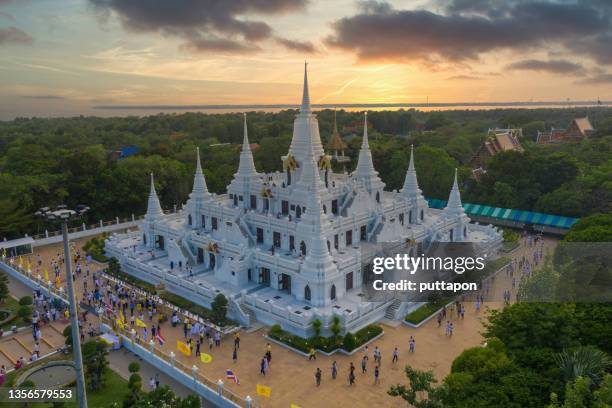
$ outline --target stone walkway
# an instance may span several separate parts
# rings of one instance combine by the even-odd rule
[[[215,347],[210,353],[213,357],[212,363],[204,364],[196,356],[186,357],[176,350],[176,339],[184,340],[182,326],[173,329],[168,323],[162,324],[162,332],[167,341],[161,349],[166,353],[174,351],[179,361],[190,367],[194,364],[199,365],[199,373],[214,381],[223,379],[227,387],[242,397],[251,396],[260,407],[289,407],[291,403],[303,407],[320,407],[332,402],[339,406],[365,407],[379,405],[387,407],[406,407],[405,401],[387,395],[388,386],[398,383],[408,383],[402,370],[406,363],[420,369],[431,370],[440,381],[449,373],[452,360],[466,348],[477,346],[482,342],[482,322],[486,315],[486,309],[499,308],[503,306],[502,302],[488,302],[478,314],[473,303],[468,303],[464,320],[453,317],[455,328],[452,338],[445,336],[444,324],[439,329],[434,318],[416,330],[403,325],[392,327],[384,324],[385,336],[369,346],[372,351],[377,345],[382,351],[381,375],[379,384],[374,385],[373,373],[374,365],[370,358],[367,374],[361,374],[360,364],[362,353],[358,351],[353,357],[339,354],[329,357],[318,355],[316,361],[311,361],[277,345],[272,344],[272,358],[269,374],[265,377],[259,375],[259,363],[266,349],[265,328],[249,333],[241,329],[241,343],[236,364],[232,362],[233,339],[224,339],[220,347]],[[511,288],[510,279],[502,271],[495,280],[493,287],[496,299],[502,299],[503,290]],[[37,249],[47,265],[50,258],[62,249],[56,245]],[[357,367],[356,385],[349,387],[347,379],[350,361]],[[271,387],[271,398],[265,398],[256,396],[256,383]],[[512,253],[512,257],[519,258],[525,254],[531,260],[533,250],[522,245]],[[225,380],[225,371],[230,367],[239,378],[241,384],[237,385]],[[336,380],[331,380],[330,367],[334,360],[338,362],[339,374]],[[317,367],[323,370],[322,386],[316,387],[314,375]],[[416,339],[416,351],[413,355],[408,352],[408,340],[411,335]],[[399,363],[391,364],[393,347],[399,348]],[[556,241],[547,239],[545,243],[545,254],[551,250]],[[83,284],[79,278],[75,284],[80,296]],[[76,241],[79,247],[85,241]]]

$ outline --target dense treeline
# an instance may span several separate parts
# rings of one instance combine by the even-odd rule
[[[575,216],[610,211],[612,168],[610,152],[612,144],[612,110],[605,108],[592,109],[537,109],[425,112],[410,110],[371,112],[369,118],[371,146],[375,165],[388,189],[401,189],[408,162],[410,144],[414,144],[419,181],[426,197],[447,198],[454,168],[459,166],[466,201]],[[237,168],[242,131],[241,114],[216,114],[186,113],[136,117],[112,118],[84,117],[48,119],[18,119],[0,123],[0,237],[40,232],[45,229],[31,214],[38,208],[45,205],[86,203],[92,207],[89,221],[144,213],[148,188],[148,174],[153,170],[163,207],[169,209],[184,202],[191,188],[196,146],[200,147],[209,190],[222,194]],[[257,168],[261,171],[281,170],[280,156],[287,152],[291,139],[294,109],[276,113],[252,112],[248,115],[249,138],[261,146],[254,153]],[[507,125],[524,127],[526,155],[502,154],[491,160],[489,173],[479,185],[469,179],[469,160],[485,137],[488,128]],[[598,133],[595,139],[578,144],[550,147],[535,146],[532,142],[538,130],[566,126],[573,116],[588,114]],[[338,111],[338,124],[341,132],[350,142],[346,154],[354,158],[346,170],[351,171],[355,164],[363,129],[363,113]],[[318,113],[321,136],[325,142],[332,131],[333,111],[325,110]],[[134,156],[119,160],[111,153],[127,146],[136,146],[140,151]]]

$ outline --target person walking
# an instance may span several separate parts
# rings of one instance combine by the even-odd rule
[[[392,363],[394,363],[398,362],[398,349],[399,348],[395,347],[393,353]]]
[[[337,368],[337,364],[335,360],[334,360],[331,367],[331,375],[333,380],[335,380],[337,376],[338,369]]]
[[[368,357],[364,355],[362,358],[361,364],[362,374],[366,373],[367,371],[367,363]]]
[[[415,340],[412,335],[411,337],[410,335],[409,344],[409,351],[412,353],[416,352],[415,351]]]
[[[234,363],[236,363],[238,358],[237,352],[237,348],[234,348],[233,350],[232,359]]]
[[[374,376],[374,384],[378,384],[379,382],[380,370],[378,364],[376,367],[375,365]]]
[[[322,372],[320,368],[318,368],[316,369],[315,378],[317,387],[320,386],[321,382],[321,380]]]
[[[309,361],[314,360],[312,359],[316,360],[316,352],[314,348],[312,346],[309,351]]]
[[[354,374],[355,368],[353,362],[350,363],[349,376],[348,378],[349,382],[349,386],[352,386],[355,382],[355,372]]]

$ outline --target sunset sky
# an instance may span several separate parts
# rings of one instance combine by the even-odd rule
[[[370,103],[415,102],[502,101],[612,99],[612,1],[430,0],[416,1],[287,0],[0,0],[0,120],[21,116],[49,116],[102,113],[92,108],[99,105],[278,104],[299,103],[304,59],[309,61],[311,98],[314,103]]]

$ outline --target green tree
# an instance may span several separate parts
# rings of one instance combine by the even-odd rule
[[[557,355],[555,360],[562,372],[566,382],[572,382],[580,377],[589,379],[592,384],[596,386],[600,383],[607,370],[612,366],[612,361],[608,355],[595,347],[589,346],[581,346],[572,351],[565,350]]]
[[[4,272],[0,271],[0,304],[4,303],[5,299],[9,296],[8,279],[8,278]]]
[[[331,318],[330,330],[335,340],[337,338],[342,330],[341,321],[340,317],[336,315],[333,315],[332,320]]]
[[[320,319],[317,318],[312,321],[312,326],[314,331],[315,337],[319,337],[321,334],[322,327],[322,323]]]
[[[217,324],[221,324],[225,322],[227,313],[228,304],[228,300],[223,294],[219,293],[215,297],[211,305],[212,314]]]
[[[355,337],[352,333],[347,331],[343,338],[343,349],[347,351],[351,351],[355,349],[356,345],[356,341]]]
[[[597,214],[582,218],[575,223],[564,237],[564,241],[569,242],[612,242],[612,213],[608,213],[606,214]]]
[[[594,403],[594,408],[609,408],[612,404],[612,374],[606,374],[599,389],[593,392],[595,402]]]
[[[72,336],[71,325],[69,325],[65,327],[63,331],[63,335],[65,339],[65,344],[70,350],[72,347]]]
[[[176,396],[172,390],[167,386],[156,388],[156,389],[142,396],[139,401],[135,403],[134,408],[166,407],[179,408],[200,408],[201,404],[200,396],[193,395],[183,398]]]
[[[97,339],[86,342],[82,347],[83,361],[88,388],[93,391],[101,390],[104,386],[104,373],[108,365],[107,357],[108,353],[106,344],[100,340]]]
[[[435,395],[433,384],[437,383],[432,371],[423,371],[413,368],[409,365],[405,366],[405,374],[409,381],[409,386],[399,384],[391,386],[387,393],[392,396],[396,397],[400,397],[416,408],[432,408],[443,407],[435,398],[429,398]]]

